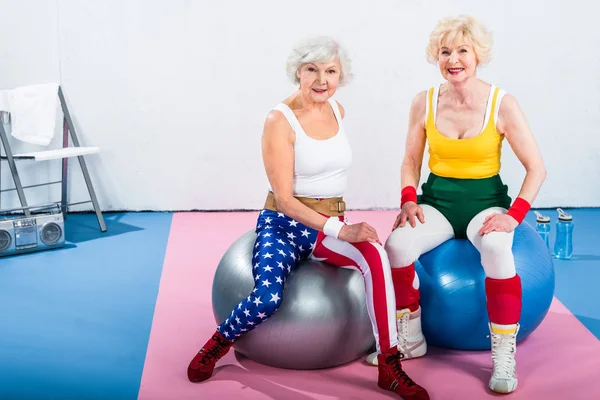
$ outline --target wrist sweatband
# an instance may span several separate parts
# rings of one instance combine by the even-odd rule
[[[323,227],[323,231],[325,235],[334,237],[337,239],[340,231],[344,225],[344,223],[337,218],[335,217],[330,217],[325,223]]]
[[[407,202],[412,201],[416,203],[417,202],[417,198],[416,189],[412,186],[407,186],[401,190],[401,207]]]
[[[520,224],[521,224],[527,213],[530,210],[531,206],[529,202],[519,197],[518,196],[506,214],[511,216]]]

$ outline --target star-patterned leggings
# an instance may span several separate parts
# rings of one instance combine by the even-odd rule
[[[379,243],[350,243],[325,235],[321,232],[307,227],[281,213],[265,209],[261,211],[256,228],[257,238],[255,244],[253,258],[253,274],[255,281],[255,286],[251,293],[235,307],[229,317],[216,329],[229,340],[234,341],[245,333],[252,330],[278,310],[283,297],[285,280],[300,260],[311,258],[342,267],[352,267],[358,269],[364,277],[368,310],[372,325],[378,352],[385,352],[397,344],[396,311],[395,298],[389,262],[386,252]]]

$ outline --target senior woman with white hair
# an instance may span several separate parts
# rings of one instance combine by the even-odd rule
[[[521,308],[522,289],[512,253],[513,231],[523,220],[545,179],[546,173],[542,158],[522,111],[514,97],[495,86],[477,78],[477,67],[488,62],[491,55],[492,40],[490,32],[472,16],[461,16],[440,20],[431,35],[427,50],[428,60],[438,66],[445,82],[420,93],[412,100],[405,154],[401,169],[401,209],[385,246],[390,260],[396,296],[399,348],[406,359],[424,356],[427,346],[421,330],[419,298],[419,280],[413,264],[422,255],[452,238],[464,238],[470,240],[481,255],[481,262],[486,275],[485,286],[493,362],[493,371],[488,385],[494,392],[509,393],[517,388],[515,353]],[[505,137],[527,172],[517,197],[512,203],[499,174],[502,142]],[[426,141],[429,145],[429,177],[422,187],[422,196],[416,194]],[[377,357],[373,354],[366,359],[370,364],[377,364]]]
[[[332,98],[339,86],[347,83],[351,75],[351,61],[339,43],[329,37],[317,37],[302,41],[293,50],[288,60],[287,73],[299,89],[273,109],[267,116],[262,137],[263,160],[270,187],[264,207],[258,218],[253,260],[256,285],[248,297],[240,302],[193,359],[188,368],[188,379],[194,382],[204,381],[210,377],[217,361],[227,353],[236,339],[255,328],[277,311],[284,295],[285,279],[300,260],[313,258],[338,266],[354,267],[362,273],[365,283],[368,311],[376,341],[379,370],[378,384],[381,388],[395,392],[405,399],[429,399],[427,391],[413,381],[402,369],[398,347],[395,315],[396,309],[389,260],[374,228],[364,222],[348,225],[344,216],[345,204],[343,200],[347,179],[347,170],[351,163],[352,155],[343,124],[344,108]]]

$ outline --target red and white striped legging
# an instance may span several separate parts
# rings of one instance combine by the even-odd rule
[[[386,252],[381,244],[369,242],[350,243],[319,232],[314,250],[310,257],[339,267],[359,269],[365,281],[366,298],[368,311],[377,345],[377,351],[383,353],[398,345],[396,317],[396,303],[390,265]]]

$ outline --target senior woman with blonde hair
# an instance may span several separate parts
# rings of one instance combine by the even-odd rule
[[[423,356],[427,348],[421,329],[421,309],[419,305],[419,280],[413,265],[420,256],[452,238],[468,238],[479,251],[486,277],[485,286],[493,362],[493,371],[489,383],[490,390],[501,393],[511,393],[517,386],[515,354],[521,309],[522,289],[512,253],[513,231],[522,221],[538,193],[546,175],[544,163],[523,113],[514,97],[497,87],[477,78],[477,68],[490,61],[492,44],[491,33],[479,22],[470,16],[442,19],[431,34],[427,52],[428,61],[437,65],[445,82],[416,95],[411,106],[404,158],[401,169],[401,209],[385,246],[390,260],[396,297],[399,349],[407,359]],[[517,197],[511,205],[508,189],[499,176],[502,142],[505,138],[526,170],[526,174]],[[429,146],[429,177],[422,187],[422,196],[416,194],[426,142]],[[377,358],[370,354],[366,361],[377,365]]]
[[[354,267],[364,276],[368,311],[376,341],[379,370],[378,385],[382,388],[396,393],[405,399],[429,399],[427,391],[418,385],[402,370],[395,316],[396,310],[390,265],[388,258],[375,230],[364,222],[348,225],[344,217],[345,205],[343,198],[347,181],[347,170],[351,163],[352,156],[343,123],[344,108],[332,98],[339,86],[345,84],[351,76],[351,62],[339,43],[329,37],[315,37],[301,42],[293,50],[288,60],[287,73],[299,89],[271,110],[266,119],[262,139],[263,161],[270,186],[264,207],[258,218],[253,259],[253,273],[256,283],[252,292],[235,307],[228,318],[220,324],[188,366],[188,379],[194,382],[204,381],[210,377],[217,361],[227,353],[235,341],[275,313],[282,302],[286,278],[302,259],[313,258],[341,267]]]

